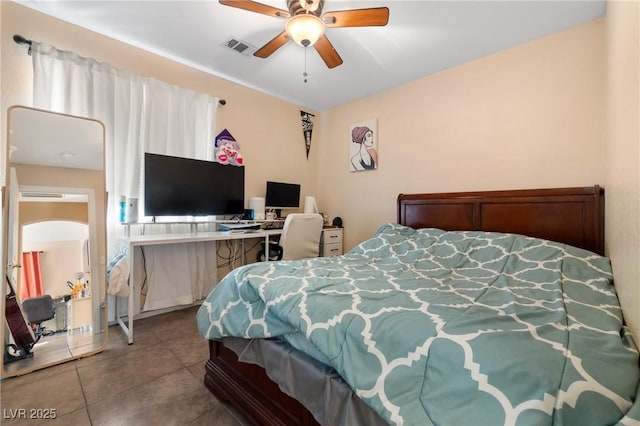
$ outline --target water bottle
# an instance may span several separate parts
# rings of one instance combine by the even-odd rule
[[[126,198],[125,196],[121,196],[119,204],[119,209],[120,207],[119,214],[119,219],[120,223],[125,223],[126,221]]]

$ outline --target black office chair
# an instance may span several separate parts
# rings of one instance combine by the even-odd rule
[[[52,297],[49,295],[44,295],[25,299],[22,301],[22,308],[26,317],[28,322],[34,327],[34,334],[37,340],[41,337],[55,334],[55,331],[49,330],[42,326],[43,322],[54,318],[55,314],[54,306]]]

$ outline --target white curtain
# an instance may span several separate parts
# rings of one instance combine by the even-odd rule
[[[106,170],[106,187],[109,197],[107,220],[107,244],[110,258],[115,252],[116,238],[124,234],[117,215],[120,196],[138,198],[143,206],[144,151],[207,160],[213,159],[213,135],[218,98],[184,89],[150,78],[137,75],[90,58],[84,58],[73,52],[60,50],[48,44],[33,42],[32,49],[34,76],[34,106],[43,109],[97,119],[104,123],[106,130],[105,152]]]
[[[143,129],[146,152],[205,160],[213,160],[215,115],[218,107],[218,99],[202,94],[182,89],[157,80],[149,80],[146,89],[146,111]],[[188,225],[166,225],[164,233],[189,231]],[[168,222],[177,221],[190,221],[193,217],[163,217],[162,221]],[[140,204],[144,206],[144,185],[141,185]],[[144,176],[144,171],[141,167],[141,176]]]
[[[142,208],[144,197],[143,179],[144,173],[144,151],[148,152],[206,160],[213,160],[213,141],[218,98],[184,89],[150,78],[134,74],[74,53],[60,50],[50,45],[34,42],[32,48],[34,75],[34,107],[96,119],[104,123],[106,130],[105,152],[106,170],[106,188],[109,195],[107,218],[107,243],[109,260],[117,252],[117,237],[124,235],[124,228],[119,224],[118,203],[121,196],[137,198]],[[195,300],[207,294],[216,282],[216,268],[208,246],[199,248],[192,245],[176,245],[161,260],[162,251],[154,247],[146,249],[147,261],[151,264],[175,265],[167,274],[155,273],[149,277],[149,293],[147,297],[151,304],[147,309],[155,309],[180,303],[191,298]],[[176,285],[181,282],[191,282],[191,288],[182,287],[187,293],[176,294]]]
[[[150,80],[147,89],[147,103],[149,109],[146,115],[145,128],[146,151],[161,154],[185,157],[204,160],[213,160],[213,125],[218,104],[218,100],[207,95],[185,90],[179,88],[157,80]]]

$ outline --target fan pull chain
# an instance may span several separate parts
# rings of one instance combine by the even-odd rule
[[[303,75],[305,84],[308,82],[307,77],[308,77],[307,68],[307,48],[305,45],[304,52],[304,70]]]

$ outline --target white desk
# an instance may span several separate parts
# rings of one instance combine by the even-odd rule
[[[129,344],[133,344],[133,323],[134,301],[135,277],[135,247],[141,247],[145,246],[188,243],[213,241],[228,240],[241,240],[255,238],[265,238],[265,258],[268,259],[269,237],[275,235],[280,235],[283,229],[269,229],[246,232],[201,232],[189,234],[154,234],[133,236],[129,238],[129,261],[130,265],[128,307],[128,323],[125,323],[121,316],[116,312],[117,321],[120,326],[127,335]]]
[[[191,234],[195,234],[199,233],[199,225],[206,225],[215,224],[217,225],[225,223],[238,224],[262,224],[265,229],[270,229],[270,227],[275,225],[278,228],[282,228],[284,223],[284,219],[257,220],[233,219],[223,219],[221,220],[189,221],[169,221],[165,222],[161,221],[155,222],[123,222],[122,224],[125,230],[125,236],[129,239],[132,227],[140,227],[162,225],[189,225]]]

